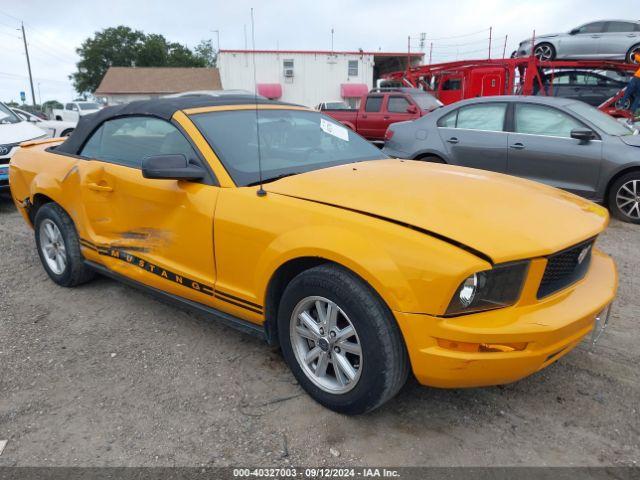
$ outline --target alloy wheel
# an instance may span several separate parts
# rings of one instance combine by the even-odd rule
[[[40,248],[47,265],[54,274],[60,275],[65,271],[67,263],[67,255],[65,243],[61,233],[57,225],[49,219],[46,219],[41,222],[39,232]]]
[[[363,358],[361,344],[353,323],[345,313],[335,302],[319,296],[310,296],[301,300],[293,310],[290,323],[290,338],[295,358],[305,374],[314,384],[324,391],[333,394],[344,394],[355,387],[361,375]]]
[[[534,54],[539,60],[544,61],[548,61],[552,59],[553,55],[553,51],[550,45],[543,44],[543,45],[537,45],[534,51]]]
[[[628,217],[634,220],[640,220],[640,180],[630,180],[622,185],[616,194],[616,205],[621,212]]]

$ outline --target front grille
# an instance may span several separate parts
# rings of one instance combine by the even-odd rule
[[[538,299],[545,297],[574,283],[584,277],[589,267],[594,239],[592,239],[552,255],[547,258],[547,265],[537,293]]]

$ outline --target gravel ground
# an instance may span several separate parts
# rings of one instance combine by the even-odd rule
[[[258,340],[160,302],[136,290],[104,278],[75,289],[59,288],[49,281],[37,257],[32,234],[7,197],[0,200],[0,243],[4,249],[0,272],[0,440],[8,440],[0,465],[40,466],[309,465],[635,465],[640,459],[640,352],[640,329],[638,323],[640,280],[640,227],[614,221],[598,244],[616,259],[622,280],[610,327],[593,352],[586,342],[551,367],[515,384],[492,388],[447,390],[423,388],[411,380],[399,395],[382,408],[370,414],[349,419],[322,408],[303,393],[279,355]]]

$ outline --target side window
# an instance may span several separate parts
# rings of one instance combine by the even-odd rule
[[[459,110],[456,127],[466,129],[492,131],[503,131],[506,112],[507,108],[507,104],[503,103],[485,103],[464,107]]]
[[[598,33],[602,33],[604,29],[605,23],[606,22],[592,22],[594,23],[590,23],[583,26],[578,29],[578,33],[583,34]]]
[[[548,136],[565,137],[569,138],[571,130],[584,127],[580,122],[563,112],[556,109],[545,106],[530,104],[519,103],[515,105],[515,132],[535,135]]]
[[[445,80],[441,88],[443,90],[460,90],[462,85],[462,80],[458,78],[450,78],[446,80]]]
[[[606,32],[610,33],[631,32],[637,31],[636,29],[637,25],[633,23],[629,22],[624,22],[612,21],[607,23]]]
[[[73,110],[73,106],[75,106],[71,103],[67,103],[65,107],[66,110]]]
[[[388,102],[387,108],[388,112],[397,113],[407,113],[407,108],[411,105],[405,98],[400,96],[390,96]]]
[[[438,127],[451,128],[455,128],[457,118],[458,110],[455,110],[440,118],[437,123]]]
[[[385,97],[381,96],[370,96],[372,97],[367,97],[365,107],[365,111],[368,112],[380,112],[382,104],[383,98]]]
[[[127,117],[107,121],[100,126],[85,145],[81,152],[82,156],[118,164],[134,168],[140,168],[144,158],[149,156],[165,154],[184,154],[188,160],[196,158],[196,153],[181,132],[169,122],[151,117]]]

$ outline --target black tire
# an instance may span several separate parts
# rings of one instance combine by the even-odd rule
[[[409,369],[409,362],[402,335],[392,314],[387,306],[371,288],[352,272],[333,264],[325,264],[303,272],[294,278],[285,289],[278,311],[278,334],[285,360],[302,387],[317,402],[336,412],[353,415],[366,413],[380,406],[397,394],[406,381]],[[323,297],[337,304],[348,317],[357,333],[362,353],[362,368],[355,384],[345,393],[335,394],[321,388],[308,377],[296,358],[290,332],[290,323],[295,309],[303,299],[317,296]]]
[[[545,42],[541,42],[535,46],[534,50],[534,54],[539,60],[544,61],[553,61],[556,57],[557,53],[555,47],[551,43]],[[541,58],[538,52],[539,49],[548,49],[549,53],[548,55],[544,55],[545,58]]]
[[[639,53],[640,51],[640,43],[633,45],[628,51],[625,56],[625,59],[626,63],[634,64],[638,64],[637,63],[634,58],[633,59],[635,53]]]
[[[416,158],[416,160],[424,161],[433,163],[446,164],[445,160],[438,156],[434,155],[424,155]]]
[[[57,121],[62,121],[62,118],[60,116],[56,116],[55,119]]]
[[[73,222],[66,212],[57,203],[47,203],[37,210],[34,221],[36,245],[40,259],[45,270],[49,276],[56,284],[66,287],[73,287],[89,281],[94,278],[95,272],[90,268],[85,265],[83,256],[81,252],[78,236]],[[63,270],[59,273],[54,272],[47,262],[41,243],[41,230],[45,221],[54,223],[61,235],[66,253],[66,264]]]
[[[637,201],[640,199],[640,171],[632,171],[617,178],[610,186],[607,202],[610,213],[616,218],[623,221],[636,224],[640,224],[640,202]],[[636,199],[629,203],[624,203],[624,200],[621,200],[622,208],[618,201],[618,196],[619,192],[626,198],[633,199],[632,193],[622,187],[636,180],[635,189],[636,187]],[[629,211],[630,207],[633,209]]]
[[[75,129],[66,129],[68,130],[64,130],[61,134],[61,137],[66,137],[70,135],[73,131]]]

